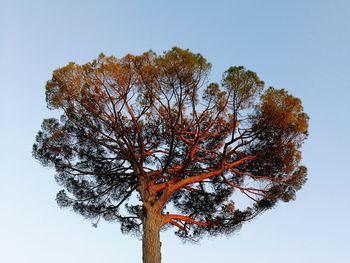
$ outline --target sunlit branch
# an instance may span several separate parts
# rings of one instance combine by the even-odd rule
[[[194,219],[191,217],[182,215],[174,214],[166,214],[161,217],[163,217],[162,224],[164,225],[168,223],[174,222],[174,220],[177,220],[186,222],[200,226],[210,226],[214,224],[215,223],[211,221],[201,222],[203,221],[198,221]]]
[[[201,182],[209,178],[220,175],[227,170],[230,169],[247,161],[255,158],[257,156],[247,156],[239,160],[229,164],[225,164],[219,169],[205,173],[203,173],[183,179],[178,182],[172,182],[171,184],[167,183],[163,183],[155,185],[152,187],[152,191],[157,192],[162,190],[166,188],[166,189],[158,203],[159,207],[160,210],[166,202],[175,191],[187,185],[197,182]]]
[[[251,187],[242,187],[229,181],[226,177],[222,175],[222,177],[226,183],[233,187],[242,191],[243,192],[247,192],[257,195],[265,196],[263,195],[268,191],[264,190]]]

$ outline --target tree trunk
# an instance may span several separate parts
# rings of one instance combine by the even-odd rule
[[[142,241],[143,257],[143,263],[161,263],[161,246],[160,237],[161,221],[161,217],[160,213],[155,211],[151,209],[147,209],[144,216],[143,223],[143,237]]]

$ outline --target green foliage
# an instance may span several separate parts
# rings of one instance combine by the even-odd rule
[[[179,237],[197,239],[207,232],[211,235],[235,232],[242,223],[271,208],[280,200],[287,202],[294,199],[296,193],[306,181],[307,169],[301,165],[301,146],[308,134],[308,116],[304,113],[301,100],[290,95],[286,90],[271,88],[264,90],[264,82],[253,72],[242,67],[231,67],[224,73],[221,85],[207,82],[211,66],[203,56],[176,47],[160,55],[150,51],[138,56],[129,54],[120,59],[102,54],[90,63],[82,65],[71,63],[54,71],[46,86],[46,98],[49,109],[60,109],[63,113],[61,119],[45,119],[33,145],[33,154],[43,165],[54,167],[56,171],[56,180],[63,189],[57,195],[57,203],[63,207],[69,207],[86,218],[98,221],[101,217],[109,221],[120,221],[123,232],[136,232],[141,230],[146,208],[155,207],[166,219],[168,214],[177,213],[185,217],[174,217],[165,222],[177,228]],[[240,209],[233,198],[234,191],[251,200],[251,205]]]

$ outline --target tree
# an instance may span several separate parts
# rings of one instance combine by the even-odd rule
[[[64,189],[58,192],[56,200],[61,207],[70,207],[77,213],[97,223],[101,219],[120,222],[122,233],[141,233],[143,242],[143,263],[159,263],[161,259],[160,246],[160,230],[168,226],[174,227],[179,237],[188,240],[197,240],[204,235],[231,234],[243,224],[264,211],[271,208],[280,200],[287,202],[294,199],[296,193],[306,181],[306,167],[300,165],[301,155],[300,148],[307,135],[308,117],[303,111],[301,101],[282,89],[269,88],[264,90],[264,82],[253,72],[242,67],[230,67],[223,75],[221,85],[207,82],[211,66],[203,56],[176,47],[160,55],[150,51],[138,56],[128,55],[120,59],[102,54],[90,63],[82,65],[71,63],[54,71],[46,86],[46,98],[49,109],[60,109],[62,114],[59,120],[52,118],[44,120],[33,147],[33,154],[43,165],[55,167],[57,183]]]

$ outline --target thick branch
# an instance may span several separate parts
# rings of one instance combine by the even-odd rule
[[[176,183],[170,184],[167,182],[159,184],[153,186],[151,190],[155,192],[158,192],[163,190],[167,187],[168,187],[164,193],[159,201],[159,209],[161,209],[166,202],[175,191],[185,186],[192,184],[196,182],[201,182],[207,179],[220,175],[224,172],[232,168],[245,162],[246,161],[256,158],[256,156],[252,156],[250,155],[241,159],[229,164],[224,163],[224,165],[219,169],[205,173],[201,173],[201,174],[194,176],[188,177]]]
[[[162,224],[163,225],[164,225],[168,223],[174,224],[172,223],[176,222],[172,220],[178,220],[183,221],[200,226],[202,226],[206,227],[214,224],[214,223],[210,221],[204,222],[198,221],[188,216],[186,216],[175,214],[166,214],[168,215],[163,215]]]

